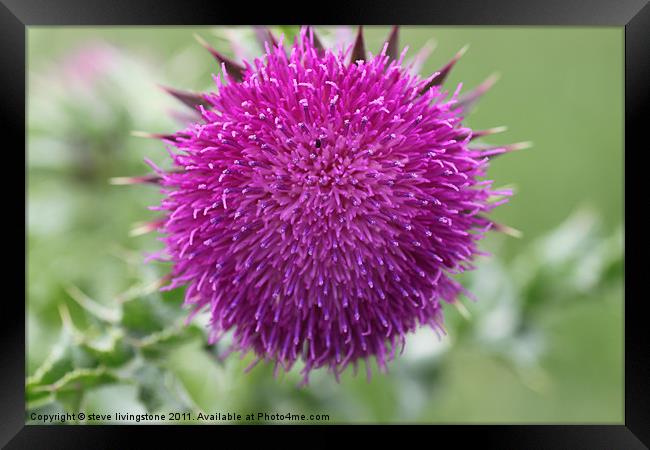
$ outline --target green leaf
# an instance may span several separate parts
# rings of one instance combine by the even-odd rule
[[[204,337],[203,332],[196,325],[184,326],[176,325],[156,333],[149,335],[138,342],[137,346],[140,350],[143,356],[147,358],[159,358],[167,355],[169,351],[175,347],[184,344],[193,339]]]
[[[133,347],[126,342],[123,331],[112,327],[108,332],[98,338],[92,339],[87,339],[80,343],[80,347],[102,364],[109,367],[116,367],[124,364],[132,358],[135,354]]]
[[[35,372],[33,375],[27,378],[26,384],[29,391],[30,386],[35,386],[43,384],[50,384],[61,378],[68,372],[73,371],[73,361],[72,354],[69,347],[69,343],[62,342],[54,347],[51,353],[39,368]]]
[[[161,296],[157,294],[155,295],[146,295],[137,297],[123,303],[122,307],[123,311],[123,316],[120,324],[131,332],[138,334],[145,334],[160,331],[183,315],[183,310],[177,305],[171,305],[162,300]]]
[[[195,406],[203,411],[213,411],[218,408],[225,408],[229,406],[227,396],[223,389],[228,389],[228,384],[224,379],[223,372],[217,365],[215,359],[202,349],[199,340],[174,348],[167,356],[166,365],[173,374],[177,377]]]
[[[84,391],[80,389],[81,390],[71,390],[58,392],[55,397],[57,402],[63,405],[64,410],[70,413],[75,413],[80,411],[84,395]],[[75,422],[79,422],[76,419]]]
[[[28,410],[36,409],[44,405],[52,403],[56,397],[54,393],[45,390],[39,391],[34,391],[33,387],[29,388],[26,388],[26,401]]]
[[[75,339],[80,337],[79,332],[66,325],[57,344],[53,348],[47,358],[31,376],[27,378],[26,383],[27,388],[42,385],[48,385],[52,384],[69,372],[77,368],[88,368],[97,366],[97,361],[91,356],[87,354],[75,344]],[[65,321],[69,320],[65,308],[63,308]]]
[[[107,307],[91,299],[75,286],[68,286],[67,291],[71,298],[76,301],[79,305],[89,313],[102,321],[110,323],[117,323],[121,318],[121,310]]]
[[[185,402],[178,396],[173,394],[174,388],[173,384],[177,382],[176,378],[169,371],[153,365],[147,364],[135,371],[134,375],[138,388],[138,400],[144,404],[151,413],[172,411],[177,412],[191,411],[191,406]]]
[[[73,370],[69,372],[52,384],[46,385],[33,385],[30,390],[34,395],[43,392],[54,393],[58,395],[62,393],[73,391],[81,391],[99,385],[113,383],[119,380],[117,376],[103,367],[97,368],[82,368]]]
[[[113,383],[119,380],[117,376],[109,372],[104,368],[97,368],[91,369],[83,368],[73,370],[67,373],[52,384],[27,384],[26,389],[27,408],[30,409],[56,401],[63,405],[64,409],[69,412],[78,412],[86,390],[92,387]]]

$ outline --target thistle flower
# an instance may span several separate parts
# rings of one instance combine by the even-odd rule
[[[474,131],[461,124],[470,107],[495,80],[489,79],[472,92],[459,97],[460,86],[450,93],[440,86],[463,52],[427,79],[419,76],[404,61],[406,49],[398,54],[398,29],[394,28],[378,56],[367,55],[361,28],[353,45],[339,50],[325,49],[310,27],[304,27],[289,50],[267,31],[260,32],[266,48],[262,58],[236,63],[200,41],[221,64],[221,76],[215,76],[216,90],[201,95],[169,89],[170,93],[195,109],[201,117],[180,132],[158,136],[177,151],[169,151],[175,168],[167,171],[152,165],[157,175],[140,179],[162,185],[164,197],[159,208],[165,216],[150,227],[164,233],[165,255],[174,264],[168,289],[186,286],[185,302],[196,312],[207,308],[211,315],[211,343],[228,331],[233,331],[233,351],[253,351],[259,360],[271,361],[287,370],[301,359],[306,383],[310,370],[326,366],[337,376],[351,363],[374,356],[381,371],[404,343],[406,334],[425,324],[443,332],[443,303],[455,303],[464,289],[452,276],[471,267],[479,241],[494,224],[485,214],[512,194],[507,190],[495,191],[484,177],[490,157],[522,146],[472,148],[471,140],[500,130]]]

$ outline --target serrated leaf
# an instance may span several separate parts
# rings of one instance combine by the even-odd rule
[[[82,308],[95,317],[105,322],[111,323],[115,323],[120,320],[122,315],[120,310],[115,308],[110,308],[103,305],[92,299],[82,292],[79,288],[71,285],[66,289],[71,298],[77,302]]]
[[[59,394],[71,391],[81,391],[97,385],[107,384],[116,382],[120,379],[115,375],[103,367],[97,368],[86,368],[76,369],[69,372],[52,384],[46,385],[33,385],[29,391],[36,396],[41,392],[54,393],[58,396]]]
[[[55,396],[52,392],[46,391],[34,391],[33,387],[26,387],[26,395],[27,409],[35,409],[41,406],[52,402],[55,400]]]
[[[105,366],[112,367],[123,365],[133,357],[135,353],[132,346],[127,343],[125,339],[124,334],[121,330],[115,329],[111,329],[109,332],[99,338],[81,341],[80,347],[99,362]]]
[[[121,325],[131,332],[138,334],[162,331],[168,324],[180,316],[182,312],[182,308],[172,308],[161,300],[160,296],[156,295],[152,296],[143,296],[124,302],[122,307],[123,311],[123,316],[121,321]]]
[[[186,343],[198,337],[202,338],[204,333],[196,326],[191,325],[186,327],[182,326],[173,326],[159,332],[149,335],[143,339],[141,339],[137,345],[143,355],[148,358],[157,358],[167,354],[173,347]]]
[[[43,384],[50,384],[61,378],[67,373],[73,370],[73,359],[69,347],[59,343],[53,350],[43,363],[35,372],[32,376],[28,377],[26,381],[27,388]]]

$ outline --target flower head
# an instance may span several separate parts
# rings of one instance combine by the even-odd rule
[[[477,242],[493,224],[484,214],[500,202],[490,202],[495,195],[508,196],[508,191],[494,191],[483,178],[491,156],[511,148],[471,149],[469,141],[481,135],[462,125],[466,110],[487,85],[463,98],[440,87],[457,58],[428,78],[422,78],[404,65],[404,52],[398,56],[396,28],[378,55],[367,57],[360,32],[354,46],[336,51],[323,48],[311,29],[305,27],[287,52],[280,42],[267,42],[263,57],[240,65],[210,49],[221,63],[223,77],[215,77],[216,91],[197,96],[171,93],[197,107],[201,118],[183,130],[163,138],[177,149],[171,153],[174,169],[167,171],[156,168],[165,195],[159,208],[166,216],[155,225],[164,233],[165,251],[174,265],[169,287],[186,286],[186,304],[211,312],[212,341],[232,329],[234,350],[253,350],[259,359],[271,360],[289,370],[298,359],[304,362],[305,379],[312,369],[327,366],[337,375],[350,363],[373,356],[381,369],[403,343],[406,334],[425,324],[442,330],[442,302],[453,303],[464,288],[451,277],[467,268],[477,253]]]

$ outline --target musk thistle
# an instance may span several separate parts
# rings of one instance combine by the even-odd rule
[[[161,184],[164,197],[158,209],[165,215],[146,228],[163,232],[165,247],[160,256],[174,264],[166,289],[186,286],[185,303],[196,311],[209,310],[212,344],[228,331],[233,333],[232,351],[254,351],[257,360],[271,361],[287,370],[302,359],[305,383],[311,370],[326,366],[337,376],[350,364],[374,356],[381,371],[404,344],[406,334],[425,324],[443,332],[443,303],[454,304],[464,289],[452,276],[470,268],[479,241],[490,228],[499,228],[485,214],[508,199],[510,190],[494,190],[484,176],[492,156],[523,147],[517,144],[503,147],[473,147],[473,139],[502,130],[474,131],[461,123],[471,107],[495,80],[491,78],[467,94],[443,90],[442,84],[463,51],[430,77],[421,77],[413,70],[421,61],[405,64],[406,49],[398,54],[398,30],[395,26],[379,54],[372,56],[366,51],[361,27],[353,45],[333,50],[324,47],[311,27],[304,27],[288,49],[267,30],[258,30],[266,48],[261,58],[240,63],[227,58],[200,39],[222,68],[213,92],[198,94],[168,88],[168,92],[195,110],[197,118],[181,132],[158,136],[169,146],[173,169],[164,170],[151,164],[156,174],[131,180]]]

